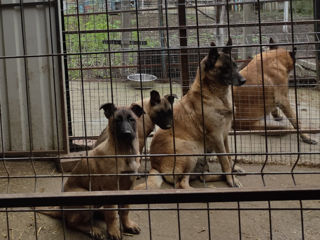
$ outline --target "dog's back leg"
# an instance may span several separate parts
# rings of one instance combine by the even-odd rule
[[[163,182],[163,180],[162,176],[159,175],[157,175],[161,173],[155,169],[151,169],[149,172],[149,176],[147,177],[146,182],[140,184],[134,187],[134,190],[139,190],[156,189],[160,189]]]
[[[297,126],[301,127],[301,123],[299,120],[297,121],[295,112],[292,109],[290,105],[290,103],[287,97],[286,96],[282,96],[277,99],[277,104],[291,123],[296,130],[299,127]],[[305,142],[309,144],[317,144],[317,141],[312,139],[309,135],[302,133],[300,133],[300,138],[301,138],[303,142]]]

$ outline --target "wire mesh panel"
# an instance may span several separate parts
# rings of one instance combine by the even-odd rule
[[[31,9],[44,9],[48,13],[38,20],[50,23],[56,18],[63,28],[53,38],[61,39],[62,51],[34,54],[31,40],[25,47],[23,54],[13,54],[0,47],[0,68],[7,72],[6,62],[34,59],[63,57],[65,70],[64,95],[66,105],[65,110],[55,101],[53,118],[57,118],[61,110],[68,117],[69,153],[37,154],[31,147],[28,155],[7,155],[6,148],[8,142],[7,133],[13,126],[3,109],[11,107],[6,99],[0,98],[0,140],[2,152],[0,159],[0,239],[318,239],[320,235],[319,144],[320,109],[319,88],[319,1],[278,0],[216,1],[91,0],[41,1],[31,2],[22,0],[12,3],[0,2],[0,35],[11,24],[16,35],[27,36],[29,31],[5,20],[4,13],[8,8],[21,15],[19,26],[34,24],[23,14]],[[39,70],[19,77],[30,83],[42,76]],[[29,116],[43,117],[45,110],[34,113],[33,105],[27,104],[25,110]],[[36,27],[37,38],[47,38],[48,33]],[[26,120],[26,125],[37,131],[37,126]],[[50,131],[58,131],[57,125],[48,127]],[[31,83],[28,91],[36,91]],[[49,72],[56,71],[53,63]]]

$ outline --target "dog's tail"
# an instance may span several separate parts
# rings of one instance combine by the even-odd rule
[[[149,176],[147,178],[146,182],[140,184],[134,187],[134,190],[141,190],[156,189],[160,189],[163,182],[163,180],[162,176],[158,175],[161,173],[155,169],[151,169],[149,172]]]
[[[55,218],[62,218],[62,211],[60,207],[54,207],[50,208],[44,207],[37,207],[36,210],[38,213],[42,214]]]

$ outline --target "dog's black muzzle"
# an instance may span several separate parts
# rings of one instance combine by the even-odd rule
[[[238,73],[236,77],[234,78],[233,85],[236,86],[240,86],[244,84],[245,84],[246,80],[242,75]]]
[[[133,130],[131,125],[127,122],[123,122],[121,125],[120,130],[118,133],[118,134],[119,139],[121,139],[125,141],[132,141],[136,136],[135,131]]]

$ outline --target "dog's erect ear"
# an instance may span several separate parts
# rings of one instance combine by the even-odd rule
[[[172,95],[169,94],[164,96],[172,105],[174,103],[174,99],[177,98],[178,98],[176,94],[170,94]]]
[[[211,42],[210,46],[214,48],[211,48],[208,55],[208,59],[217,59],[219,55],[218,52],[217,48],[214,46],[216,46],[214,42]]]
[[[130,108],[135,115],[139,118],[142,114],[146,114],[145,113],[143,109],[140,105],[136,104],[132,104]]]
[[[276,49],[278,49],[278,45],[271,45],[273,46],[269,46],[270,51],[271,50]],[[270,37],[269,42],[269,44],[275,44],[275,42],[272,37]]]
[[[159,92],[155,90],[152,90],[150,93],[150,100],[151,106],[153,106],[160,103],[161,102],[161,98]]]
[[[210,48],[207,58],[207,61],[205,63],[205,71],[207,71],[213,68],[219,56],[219,54],[217,48],[214,46],[216,46],[214,42],[211,42],[210,46],[214,48]]]
[[[226,47],[224,47],[222,51],[224,52],[222,53],[230,54],[231,54],[232,47],[231,49],[232,44],[232,40],[230,37],[226,45]]]
[[[295,60],[295,56],[297,49],[295,46],[293,49],[293,52],[290,51],[289,53],[292,59]]]
[[[117,109],[113,103],[106,103],[102,105],[101,104],[100,110],[103,109],[104,111],[104,113],[106,117],[107,118],[109,119],[114,113]]]

